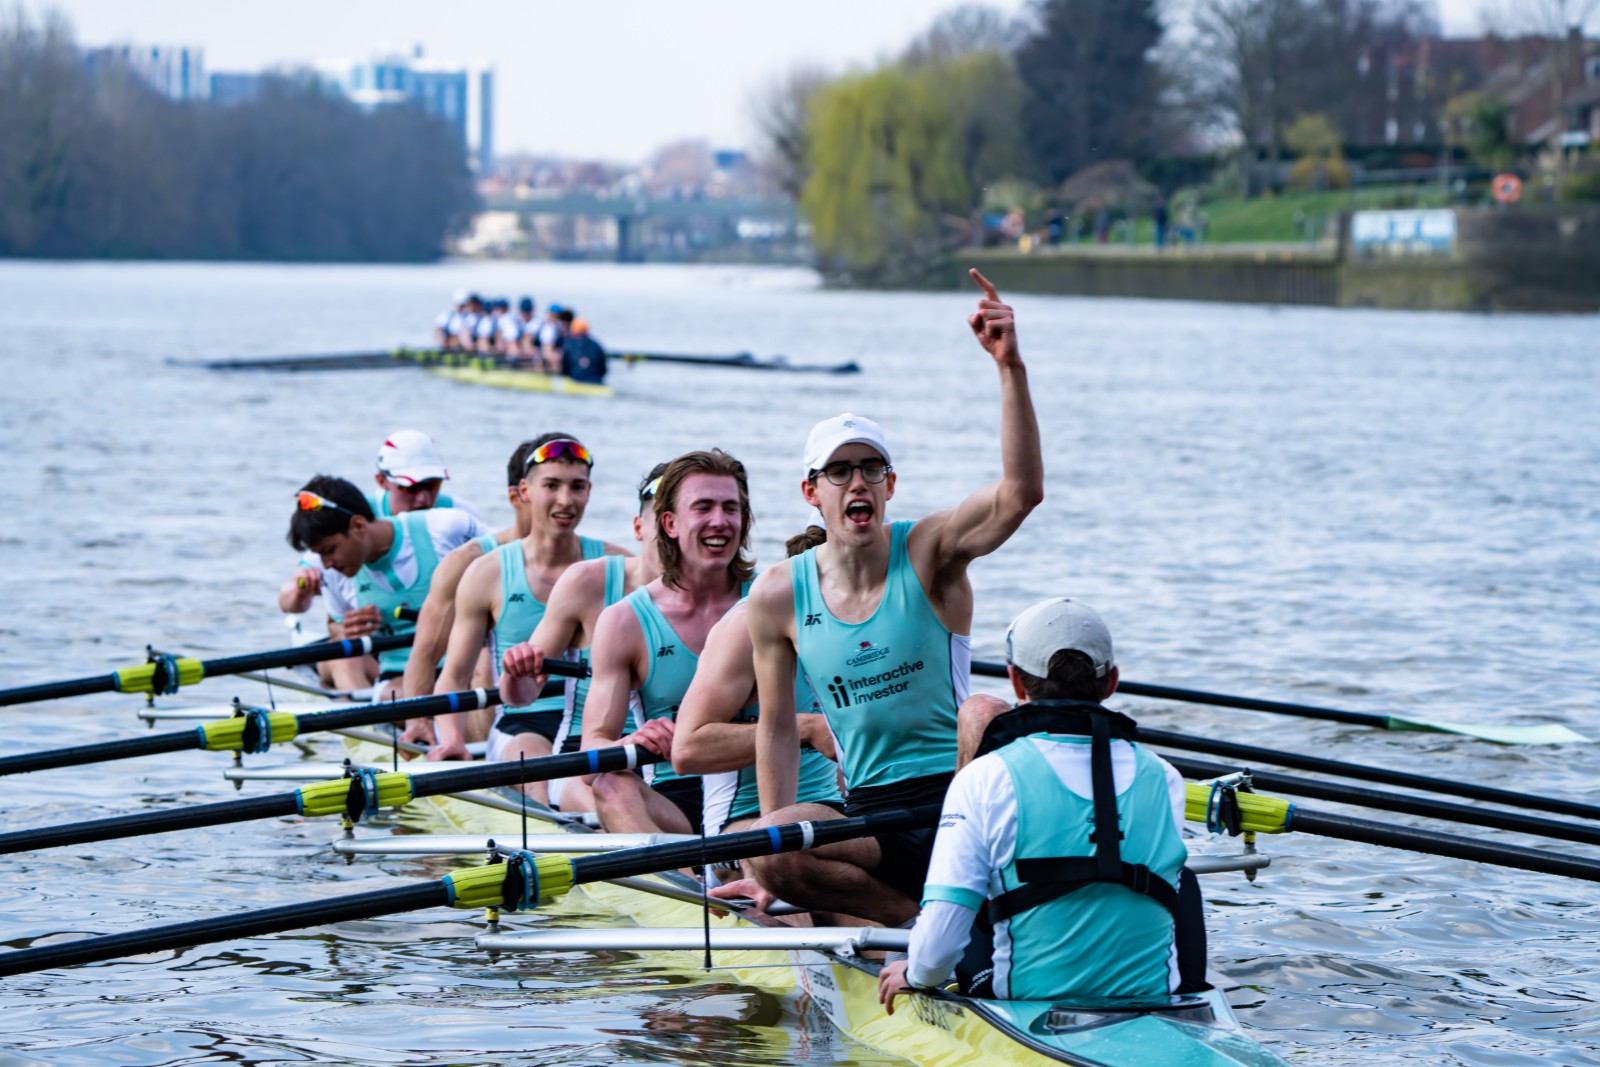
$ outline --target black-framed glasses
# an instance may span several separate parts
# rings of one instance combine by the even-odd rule
[[[847,485],[852,479],[854,472],[859,470],[864,481],[869,484],[881,483],[893,469],[892,465],[881,459],[871,459],[856,463],[841,460],[830,463],[819,470],[812,470],[809,475],[814,481],[820,473],[832,484],[838,486]]]

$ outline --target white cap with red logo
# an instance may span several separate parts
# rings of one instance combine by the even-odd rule
[[[404,486],[413,486],[424,481],[449,478],[442,455],[432,438],[418,430],[404,429],[391,434],[384,442],[378,454],[376,467],[379,473]]]

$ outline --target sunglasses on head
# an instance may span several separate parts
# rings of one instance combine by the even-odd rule
[[[830,463],[822,468],[811,471],[811,477],[814,481],[820,473],[833,485],[844,486],[850,482],[855,471],[859,470],[865,482],[871,484],[881,483],[894,468],[887,461],[875,458],[856,463],[841,460]]]
[[[356,513],[313,492],[303,490],[298,492],[296,498],[299,511],[335,510],[356,518]]]
[[[592,467],[593,463],[592,455],[587,448],[577,441],[566,439],[559,439],[540,445],[530,454],[525,466],[524,474],[535,465],[563,458],[569,458]]]
[[[639,495],[642,500],[655,497],[660,487],[662,481],[662,477],[657,477],[642,488]]]

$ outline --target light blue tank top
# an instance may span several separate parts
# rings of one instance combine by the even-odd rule
[[[529,639],[544,616],[545,606],[533,593],[528,580],[523,546],[520,539],[498,547],[502,578],[501,605],[498,618],[492,631],[491,652],[498,676],[500,658],[506,650]],[[504,707],[503,714],[512,715],[564,710],[564,696],[538,698],[531,706]],[[605,542],[581,536],[582,558],[587,560],[605,555]]]
[[[565,712],[554,750],[560,752],[565,750],[564,743],[567,739],[581,737],[583,709],[592,679],[586,673],[583,677],[567,680]],[[619,555],[605,556],[605,584],[603,609],[621,601],[626,584],[625,565],[627,557]],[[588,666],[590,659],[590,649],[569,650],[568,656]]]
[[[708,834],[719,833],[727,822],[760,815],[760,802],[756,770],[753,765],[739,770],[705,775],[703,801],[705,829]],[[821,803],[842,807],[836,764],[815,749],[801,748],[796,797],[798,803]],[[797,675],[795,687],[795,707],[798,714],[819,713],[821,709],[804,675]],[[759,705],[753,704],[740,712],[732,721],[739,723],[755,723],[759,715]]]
[[[905,545],[912,522],[892,523],[889,568],[881,602],[871,618],[859,623],[842,623],[831,614],[820,591],[815,547],[790,561],[796,617],[795,628],[799,668],[810,681],[830,725],[849,790],[877,787],[954,771],[957,751],[956,714],[969,689],[970,639],[947,630],[934,613],[919,582]]]
[[[388,492],[374,493],[365,494],[366,498],[376,517],[381,518],[393,518],[390,508]],[[450,495],[441,493],[436,500],[434,507],[441,509],[455,507],[454,499]]]
[[[996,931],[996,996],[1016,1000],[1050,1000],[1083,995],[1102,997],[1164,995],[1170,991],[1170,964],[1174,925],[1170,912],[1154,900],[1118,884],[1090,884],[1066,896],[1015,915]],[[998,750],[1008,770],[1018,803],[1017,841],[1013,861],[1000,872],[1004,891],[1022,885],[1016,871],[1016,859],[1093,856],[1093,801],[1070,791],[1031,740],[1022,739]],[[1133,782],[1117,799],[1121,859],[1126,863],[1145,866],[1176,888],[1188,852],[1173,822],[1165,772],[1158,761],[1135,744],[1136,770]],[[1051,743],[1089,744],[1088,739],[1050,739]]]
[[[636,615],[646,642],[649,667],[644,683],[638,691],[640,722],[663,717],[675,717],[681,702],[693,679],[699,657],[685,646],[659,609],[645,585],[624,598]],[[668,761],[652,765],[650,779],[652,784],[697,777],[677,774]],[[747,582],[740,595],[747,591]]]
[[[425,512],[412,512],[392,519],[394,538],[389,550],[378,560],[363,566],[355,578],[355,602],[358,607],[376,606],[389,634],[412,633],[416,627],[414,621],[395,619],[395,609],[402,607],[421,608],[439,560],[426,524]],[[393,565],[407,543],[411,544],[417,567],[416,575],[410,584],[402,587]],[[379,653],[379,672],[390,674],[403,671],[408,660],[410,648],[398,648]],[[373,579],[380,574],[391,588],[386,588]]]

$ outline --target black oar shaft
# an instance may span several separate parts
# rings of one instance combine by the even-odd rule
[[[1311,811],[1295,807],[1292,830],[1346,840],[1591,881],[1600,883],[1600,861],[1534,848],[1490,843],[1470,838],[1344,816]]]
[[[1126,681],[1119,681],[1118,692],[1122,694],[1232,708],[1270,712],[1385,729],[1389,728],[1389,716],[1234,696],[1181,688]],[[984,676],[1006,677],[1005,664],[989,661],[974,661],[971,666],[972,673]]]
[[[0,833],[0,855],[140,836],[169,831],[207,827],[304,813],[301,799],[307,790],[302,790],[164,811],[146,812],[70,824]],[[399,776],[411,778],[410,797],[417,798],[625,769],[660,761],[659,755],[627,746],[578,752],[523,761],[505,761],[464,768]],[[365,809],[364,785],[359,778],[350,779],[348,810],[358,813]],[[340,791],[339,802],[345,804],[346,791]]]
[[[1600,821],[1600,806],[1552,797],[1532,794],[1377,767],[1334,760],[1162,730],[1139,727],[1140,739],[1153,744],[1235,758],[1253,765],[1263,763],[1479,800],[1515,807]]]
[[[43,827],[0,833],[0,855],[139,836],[162,832],[207,827],[297,814],[298,809],[294,792],[220,802],[177,809],[146,812],[48,827]]]
[[[415,640],[414,632],[349,640],[331,641],[204,661],[174,660],[200,669],[198,675],[183,682],[270,668],[295,666],[376,653],[410,646]],[[141,666],[145,675],[143,686],[130,686],[129,677],[140,675],[141,667],[95,676],[0,690],[0,706],[5,706],[122,690],[129,692],[150,690],[149,664]]]
[[[702,841],[692,841],[578,857],[573,861],[574,881],[580,883],[634,876],[672,868],[697,866],[808,848],[879,833],[932,827],[938,822],[940,807],[925,806],[840,819],[791,824],[764,829],[721,834]]]
[[[1600,845],[1600,828],[1449,802],[1251,769],[1254,783],[1265,791],[1347,804],[1581,843]],[[1240,767],[1168,755],[1166,759],[1186,777],[1213,778],[1232,773]]]
[[[101,762],[191,750],[199,747],[196,730],[190,729],[30,753],[26,753],[0,758],[0,776],[91,764]]]
[[[443,882],[437,880],[376,891],[232,914],[144,930],[81,939],[66,943],[0,953],[0,977],[84,964],[161,951],[186,949],[192,946],[375,917],[405,911],[446,906],[450,903],[448,890]]]

